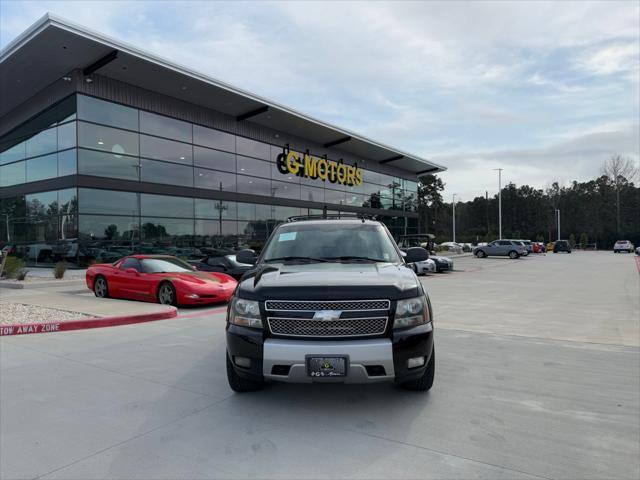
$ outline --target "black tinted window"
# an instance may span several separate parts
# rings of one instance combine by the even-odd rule
[[[120,268],[121,270],[125,270],[129,268],[132,268],[140,272],[142,271],[140,263],[137,259],[133,258],[127,258],[121,263]]]

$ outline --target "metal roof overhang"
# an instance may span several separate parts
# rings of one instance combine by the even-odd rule
[[[152,91],[205,107],[239,118],[247,117],[248,121],[325,145],[335,143],[336,150],[362,157],[371,161],[382,162],[418,175],[447,170],[443,166],[379,143],[343,129],[322,122],[303,114],[150,54],[141,52],[133,47],[47,14],[0,52],[0,118],[27,100],[36,93],[75,69],[83,69],[97,62],[99,74]],[[100,59],[109,60],[102,66]]]

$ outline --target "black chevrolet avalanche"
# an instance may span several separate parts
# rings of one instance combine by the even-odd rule
[[[226,333],[228,382],[235,392],[258,390],[266,381],[306,383],[324,382],[360,383],[393,382],[411,390],[428,391],[434,381],[435,361],[431,302],[422,285],[408,264],[426,259],[427,251],[418,247],[401,252],[386,227],[379,222],[360,218],[306,218],[292,218],[275,229],[259,257],[251,250],[240,251],[237,256],[238,262],[254,264],[254,268],[244,275],[228,307]]]

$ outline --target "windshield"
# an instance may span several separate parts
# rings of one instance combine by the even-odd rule
[[[281,260],[296,260],[311,259],[315,261],[335,261],[364,260],[386,262],[400,262],[401,260],[393,243],[382,226],[375,224],[363,224],[331,223],[320,222],[316,223],[286,225],[277,230],[265,249],[261,260],[265,262]]]
[[[193,268],[188,264],[176,258],[150,258],[141,260],[142,270],[145,273],[170,273],[193,272]]]

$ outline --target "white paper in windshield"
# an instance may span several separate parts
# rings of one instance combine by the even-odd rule
[[[283,233],[279,234],[278,241],[281,242],[288,241],[292,241],[296,239],[297,233],[298,232],[285,232],[287,233]]]

